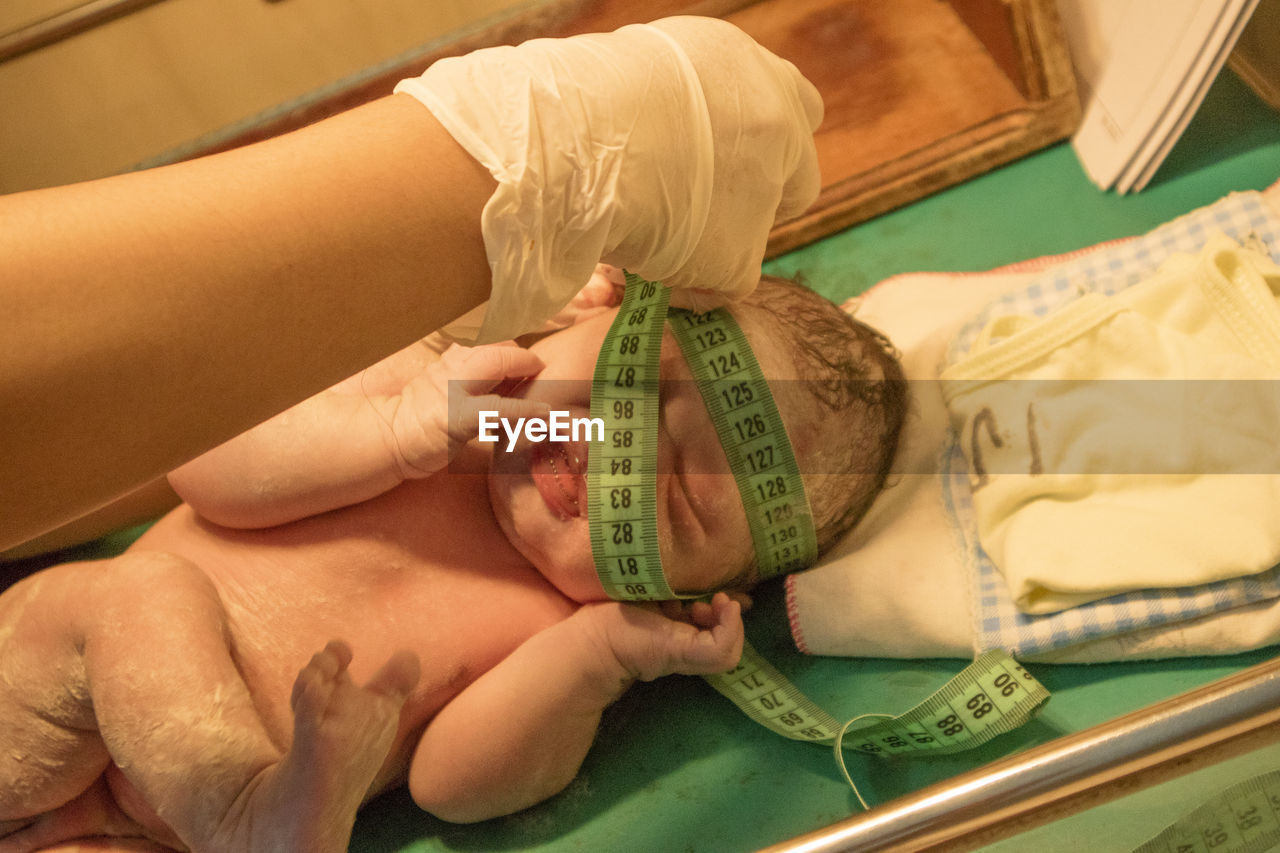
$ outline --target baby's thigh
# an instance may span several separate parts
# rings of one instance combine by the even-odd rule
[[[56,809],[93,785],[114,758],[122,767],[163,765],[151,752],[177,749],[209,714],[207,706],[194,710],[188,706],[206,696],[221,696],[228,723],[255,722],[257,714],[229,655],[224,613],[215,587],[196,565],[175,555],[151,552],[129,552],[114,560],[64,565],[41,571],[0,594],[0,820],[20,818]],[[250,744],[267,759],[274,755],[272,744]],[[165,740],[156,736],[162,722],[178,734]],[[172,762],[190,768],[190,756],[183,754]],[[191,750],[197,753],[211,742],[203,736]]]
[[[107,766],[110,757],[97,731],[75,629],[80,592],[91,567],[71,564],[44,570],[17,583],[0,595],[0,821],[28,818],[61,806],[92,784]]]
[[[69,727],[92,728],[92,709],[83,694],[84,671],[80,661],[81,631],[85,615],[85,589],[106,566],[105,561],[61,565],[42,570],[12,585],[0,597],[0,692],[20,705],[30,705],[32,710],[47,715],[50,720]]]
[[[107,670],[159,648],[171,652],[174,636],[181,633],[187,641],[224,648],[225,621],[217,590],[196,565],[175,555],[151,552],[130,552],[111,560],[71,563],[46,569],[20,581],[0,595],[0,690],[22,700],[47,719],[72,728],[96,729],[91,680],[92,663]]]
[[[131,722],[140,706],[156,714],[184,704],[207,688],[244,692],[244,686],[232,659],[226,614],[216,587],[199,566],[187,559],[167,552],[132,551],[87,571],[83,582],[67,603],[71,631],[81,651],[81,661],[98,726],[105,732],[115,715],[110,711],[123,709]]]
[[[146,651],[146,643],[158,642],[166,652],[181,651],[173,648],[173,640],[179,634],[189,641],[196,638],[198,646],[225,648],[225,612],[215,586],[199,566],[190,560],[168,552],[134,550],[102,563],[84,564],[84,582],[75,585],[74,600],[66,602],[75,622],[70,628],[83,638],[82,642],[94,641],[98,649],[115,648],[131,656]]]

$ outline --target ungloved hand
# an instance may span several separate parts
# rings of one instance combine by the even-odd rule
[[[821,97],[791,64],[769,53],[732,24],[712,18],[676,17],[622,28],[612,33],[532,40],[515,47],[492,48],[437,62],[418,78],[402,81],[396,88],[421,100],[469,154],[485,165],[500,184],[482,213],[482,229],[495,283],[481,325],[449,330],[460,341],[495,341],[536,329],[572,299],[599,261],[627,268],[644,278],[738,297],[757,284],[767,234],[775,220],[802,212],[818,194],[819,178],[812,134],[822,116]]]

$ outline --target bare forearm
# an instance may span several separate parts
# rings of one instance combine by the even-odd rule
[[[743,640],[740,601],[718,592],[710,602],[694,602],[687,609],[672,601],[660,607],[606,602],[584,605],[565,620],[537,634],[449,703],[426,728],[410,769],[410,789],[419,805],[447,820],[471,821],[504,814],[530,805],[561,790],[573,778],[592,741],[603,710],[637,679],[650,680],[672,673],[705,674],[730,670],[740,658]]]
[[[6,327],[0,347],[0,548],[16,544],[136,487],[448,322],[486,298],[490,283],[479,228],[479,211],[492,189],[492,178],[455,144],[421,105],[397,95],[285,137],[199,161],[97,182],[0,198],[0,254]]]
[[[414,756],[409,787],[419,805],[447,821],[470,822],[508,814],[534,804],[560,791],[573,779],[595,736],[603,709],[622,694],[633,681],[609,654],[590,641],[573,617],[533,637],[499,665],[476,681],[441,711],[427,729]]]
[[[260,528],[277,525],[367,500],[390,490],[404,481],[396,461],[390,413],[384,411],[388,398],[363,396],[329,390],[309,399],[204,454],[170,473],[167,479],[179,496],[204,518],[224,526],[236,528]]]

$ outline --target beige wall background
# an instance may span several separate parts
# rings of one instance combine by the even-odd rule
[[[145,160],[299,98],[463,28],[529,4],[529,0],[164,0],[155,5],[0,65],[0,193],[89,179],[126,170]],[[77,0],[3,0],[0,4],[0,34],[81,5]]]

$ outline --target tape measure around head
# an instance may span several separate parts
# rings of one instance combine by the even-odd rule
[[[652,601],[679,598],[667,581],[657,546],[656,490],[660,355],[669,297],[668,289],[629,274],[623,302],[597,358],[591,397],[591,416],[604,422],[604,440],[588,457],[588,505],[593,553],[606,592],[614,599]],[[674,310],[671,325],[718,433],[745,508],[762,578],[807,567],[817,556],[816,537],[799,470],[779,412],[746,337],[732,316],[721,310],[697,313]]]
[[[599,576],[608,596],[614,600],[659,601],[677,598],[668,584],[661,564],[656,523],[657,445],[659,430],[659,359],[669,296],[667,287],[638,279],[627,272],[627,284],[619,312],[604,341],[595,366],[591,396],[591,416],[604,421],[603,441],[593,445],[588,456],[588,519],[593,554]]]
[[[678,310],[672,313],[671,327],[703,397],[734,476],[746,511],[761,579],[807,568],[817,559],[818,546],[811,513],[798,466],[779,411],[743,331],[726,311],[699,313]]]
[[[1171,825],[1152,839],[1135,849],[1134,853],[1262,853],[1280,842],[1280,770],[1262,774],[1224,790]]]
[[[588,519],[597,571],[608,595],[616,600],[654,601],[678,598],[665,577],[659,552],[656,519],[657,440],[659,421],[659,358],[669,299],[667,288],[629,274],[620,310],[604,341],[595,367],[590,414],[604,422],[604,441],[592,446],[588,464]],[[988,651],[922,703],[900,716],[868,714],[843,724],[811,701],[747,644],[737,668],[706,679],[756,722],[788,738],[828,744],[876,755],[942,754],[976,746],[1025,722],[1048,697],[1047,691],[1003,651]],[[692,313],[676,311],[673,328],[716,427],[746,509],[762,577],[807,567],[817,556],[812,517],[785,428],[744,334],[727,312]],[[846,730],[865,717],[888,718],[854,732],[846,744]]]

